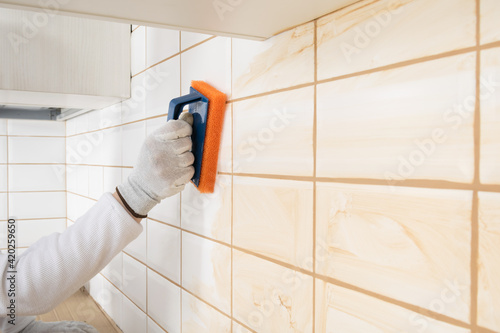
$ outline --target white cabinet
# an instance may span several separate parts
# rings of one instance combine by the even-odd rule
[[[45,11],[23,11],[0,8],[0,82],[0,105],[25,105],[77,109],[95,109],[105,107],[126,99],[130,97],[130,25],[126,24],[93,19],[63,16]]]
[[[43,11],[64,13],[66,15],[71,15],[100,18],[105,20],[137,24],[213,34],[218,35],[226,35],[244,38],[264,39],[290,28],[312,20],[353,3],[359,0],[140,0],[88,0],[80,1],[58,0],[0,0],[0,6],[7,6],[19,8],[35,8]]]

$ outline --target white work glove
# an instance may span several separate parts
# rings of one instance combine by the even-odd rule
[[[190,151],[192,147],[191,137],[193,120],[191,114],[184,112],[178,120],[171,120],[167,122],[147,137],[141,149],[136,165],[126,181],[117,187],[117,192],[124,204],[135,217],[142,218],[147,217],[148,212],[163,199],[181,192],[194,174],[194,156]]]

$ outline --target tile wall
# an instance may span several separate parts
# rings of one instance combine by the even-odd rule
[[[500,247],[500,8],[498,0],[362,0],[351,6],[260,42],[135,26],[132,35],[132,97],[129,101],[67,121],[67,216],[71,224],[106,191],[111,191],[129,174],[144,138],[165,121],[169,100],[187,92],[192,79],[203,80],[229,94],[215,194],[201,195],[190,184],[183,193],[162,202],[143,223],[145,231],[90,282],[90,293],[125,332],[434,332],[459,333],[500,332]],[[30,172],[18,167],[14,172]]]
[[[65,123],[61,122],[17,120],[10,120],[0,119],[0,247],[1,251],[7,248],[7,220],[11,217],[16,219],[16,246],[18,250],[18,255],[40,238],[55,232],[63,232],[66,228],[66,187],[65,164]]]

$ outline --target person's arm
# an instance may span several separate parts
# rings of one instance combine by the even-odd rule
[[[142,220],[142,218],[138,218],[133,216],[131,212],[127,210],[127,209],[120,197],[118,195],[116,191],[113,194],[113,196],[127,212],[137,223],[140,223]]]
[[[109,263],[122,249],[139,235],[143,229],[142,225],[132,218],[120,203],[109,193],[105,193],[94,206],[75,222],[75,224],[62,233],[54,233],[39,240],[20,256],[14,269],[16,272],[15,300],[17,316],[36,315],[46,313],[75,292]],[[0,267],[3,268],[1,285],[3,290],[0,294],[1,302],[0,316],[5,317],[7,313],[7,305],[11,298],[7,296],[11,285],[7,279],[10,274],[6,254],[1,254],[0,259]]]
[[[54,233],[39,240],[18,258],[14,268],[9,267],[8,255],[0,253],[0,270],[1,276],[0,289],[0,317],[6,317],[11,298],[15,299],[16,309],[16,316],[38,315],[48,312],[76,291],[85,283],[105,267],[115,256],[141,233],[144,227],[139,223],[157,203],[167,197],[179,193],[194,174],[193,163],[194,159],[191,150],[192,117],[185,120],[170,121],[148,136],[141,149],[137,163],[127,180],[117,187],[117,193],[105,193],[94,206],[75,222],[75,224],[62,233]],[[10,282],[7,278],[11,275],[12,270],[16,270],[15,279],[15,297],[9,296]]]

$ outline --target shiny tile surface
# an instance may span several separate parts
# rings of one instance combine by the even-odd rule
[[[500,263],[498,259],[498,253],[500,253],[500,193],[493,193],[479,192],[479,283],[478,306],[478,321],[480,325],[495,331],[500,331],[500,319],[498,315],[500,311],[500,285],[498,282],[500,278]]]
[[[215,332],[226,333],[231,333],[231,319],[195,297],[184,291],[182,293],[182,332],[187,333]]]
[[[415,312],[382,301],[375,298],[316,279],[316,323],[315,332],[322,333],[334,332],[339,328],[346,333],[364,332],[369,333],[398,333],[402,332],[413,333],[425,332],[434,333],[470,333],[470,330],[453,326],[424,316]]]
[[[284,32],[265,41],[253,41],[238,39],[233,39],[232,81],[234,98],[238,98],[289,87],[314,81],[314,23],[308,23],[291,30]]]
[[[425,0],[405,0],[395,1],[387,0],[377,1],[363,0],[318,20],[318,79],[325,79],[366,70],[400,62],[473,46],[475,45],[475,0],[445,0],[441,1]]]
[[[313,318],[312,314],[313,292],[313,278],[287,268],[233,249],[233,317],[257,332],[312,332]]]
[[[481,37],[481,44],[493,42],[500,40],[500,24],[498,19],[500,15],[500,3],[495,0],[480,0],[481,25],[481,29],[480,33]]]
[[[191,234],[183,231],[182,236],[182,286],[208,303],[215,306],[226,314],[230,314],[231,282],[231,266],[228,264],[231,259],[231,251],[229,247],[214,242]]]
[[[491,184],[500,184],[500,87],[500,47],[488,50],[481,51],[481,96],[481,120],[480,177],[482,183]]]
[[[233,155],[234,161],[233,172],[238,173],[269,174],[282,175],[313,176],[313,129],[314,107],[314,91],[312,87],[303,88],[294,90],[234,103],[233,108]]]
[[[473,117],[475,106],[475,54],[466,54],[457,56],[318,85],[317,98],[317,176],[337,178],[373,178],[386,180],[389,186],[394,181],[408,179],[430,179],[471,183],[474,171],[473,144]]]
[[[425,308],[432,308],[433,300],[458,289],[459,296],[447,303],[443,310],[443,314],[464,321],[469,321],[470,283],[470,259],[472,191],[439,190],[398,187],[342,184],[336,183],[317,183],[316,221],[316,272],[389,297]]]
[[[230,244],[231,240],[231,176],[219,175],[217,178],[214,193],[206,194],[201,194],[193,184],[188,184],[182,194],[182,228],[204,236]]]
[[[233,245],[312,271],[313,243],[313,183],[309,182],[241,177],[234,177],[234,218]]]

